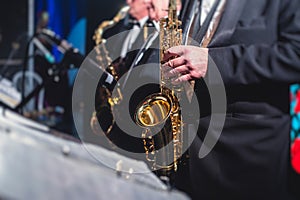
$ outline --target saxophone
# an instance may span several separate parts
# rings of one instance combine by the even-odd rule
[[[152,163],[152,169],[157,171],[161,177],[166,177],[170,179],[173,173],[177,171],[180,158],[182,154],[183,136],[183,124],[179,100],[180,102],[180,94],[183,90],[183,86],[172,84],[170,78],[166,77],[162,69],[164,52],[171,47],[179,45],[182,43],[182,36],[181,21],[179,21],[177,17],[176,0],[169,0],[168,17],[160,20],[160,91],[145,98],[138,106],[135,113],[135,120],[137,124],[143,128],[142,137],[147,160]],[[154,136],[157,127],[163,125],[163,128]],[[162,149],[166,149],[163,151],[159,151]]]
[[[105,45],[106,41],[107,40],[102,37],[105,31],[113,26],[121,20],[125,18],[125,17],[128,13],[130,6],[126,6],[122,8],[112,20],[107,20],[102,22],[95,31],[93,38],[95,42],[96,47],[95,48],[97,54],[96,58],[99,63],[101,67],[107,67],[108,65],[108,72],[110,72],[114,77],[117,81],[119,79],[118,74],[112,64],[112,60],[109,55],[109,53]]]
[[[96,61],[102,68],[108,72],[113,76],[115,80],[119,81],[119,74],[116,68],[117,68],[116,63],[113,63],[106,46],[106,39],[103,38],[103,33],[108,29],[112,27],[121,20],[127,15],[129,10],[129,5],[122,8],[112,20],[107,20],[102,22],[95,31],[93,38],[95,42]],[[121,90],[117,84],[116,88],[117,94],[113,96],[112,95],[111,91],[106,88],[102,87],[99,88],[99,92],[101,97],[100,101],[101,101],[99,106],[97,101],[96,105],[100,107],[101,112],[105,113],[100,113],[94,112],[90,123],[92,130],[97,134],[100,130],[97,129],[98,119],[104,116],[110,115],[114,106],[119,104],[123,98]],[[111,130],[114,123],[114,119],[112,117],[108,127],[102,127],[102,130],[106,133],[104,134],[109,134]],[[101,116],[97,119],[98,114]]]

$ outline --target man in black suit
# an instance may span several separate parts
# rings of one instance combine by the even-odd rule
[[[106,41],[105,45],[109,53],[110,58],[112,58],[112,65],[117,74],[116,81],[126,73],[131,66],[139,51],[150,34],[150,30],[154,29],[154,25],[149,17],[149,2],[142,0],[127,0],[127,2],[129,9],[126,15],[119,21],[112,26],[105,29],[102,36]],[[114,123],[110,104],[108,103],[106,90],[103,86],[99,85],[96,94],[95,105],[96,111],[91,120],[91,125],[94,133],[104,132],[111,141],[117,145],[136,146],[122,137],[125,135]],[[103,138],[103,145],[110,147],[112,146],[106,144],[107,139]],[[143,149],[142,142],[138,139],[139,149]],[[143,56],[143,60],[147,60],[147,56]],[[100,123],[100,130],[98,124],[98,123]],[[109,66],[102,66],[105,68]]]
[[[199,44],[195,45],[177,46],[169,49],[165,56],[167,62],[166,66],[173,68],[169,73],[171,77],[174,73],[182,75],[173,82],[182,82],[189,81],[194,82],[194,90],[200,105],[201,115],[197,134],[189,149],[190,157],[188,171],[183,179],[189,178],[190,185],[180,186],[190,191],[191,196],[195,199],[294,199],[289,190],[289,133],[290,127],[289,104],[289,85],[300,81],[300,0],[242,0],[210,1],[186,0],[181,14],[185,37],[189,36]],[[224,113],[222,109],[213,112],[210,108],[213,103],[207,88],[213,89],[221,86],[225,86],[227,108]],[[224,126],[222,120],[213,117],[224,114],[225,120]],[[206,141],[207,136],[216,141],[215,145]],[[209,147],[208,151],[203,154],[203,147]],[[218,72],[220,73],[222,79],[216,79]],[[168,59],[175,55],[172,60]]]

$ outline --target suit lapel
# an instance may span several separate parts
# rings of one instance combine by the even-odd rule
[[[236,25],[240,16],[241,15],[247,0],[227,0],[225,7],[225,9],[219,25],[214,36],[213,36],[212,40],[209,45],[210,46],[214,45],[226,40],[228,38],[234,33]]]
[[[193,11],[194,3],[198,0],[186,0],[184,5],[183,8],[181,15],[181,19],[183,24],[183,35],[184,39],[186,36],[187,38],[188,26],[191,22],[192,18],[192,16],[196,13],[192,12],[189,11]]]

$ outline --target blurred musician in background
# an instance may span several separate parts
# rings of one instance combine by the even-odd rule
[[[127,0],[127,6],[122,8],[116,16],[111,20],[102,22],[96,31],[93,39],[95,40],[95,53],[94,57],[98,60],[101,67],[106,69],[117,80],[126,72],[127,72],[132,63],[135,58],[139,48],[143,45],[149,34],[149,27],[154,26],[150,18],[149,20],[149,2],[142,0]],[[113,121],[111,110],[111,106],[108,102],[108,98],[110,91],[100,85],[98,85],[95,97],[95,111],[90,121],[93,132],[97,134],[107,134],[112,127]],[[114,40],[108,40],[113,36],[118,35]],[[101,129],[97,128],[97,123],[100,123]],[[106,147],[106,138],[104,138],[104,144]],[[121,130],[115,130],[111,132],[118,132]],[[108,54],[103,53],[107,50]]]
[[[127,16],[113,27],[104,32],[103,36],[107,38],[107,33],[111,34],[112,33],[116,34],[119,30],[123,30],[127,27],[128,29],[128,24],[135,21],[132,16],[138,17],[138,21],[143,23],[139,27],[141,29],[138,34],[135,34],[136,40],[132,47],[132,51],[129,51],[125,54],[123,53],[124,47],[128,49],[126,39],[133,31],[129,31],[125,39],[116,37],[116,40],[124,41],[123,45],[119,54],[119,59],[126,61],[120,64],[120,60],[116,61],[113,66],[117,63],[117,67],[121,66],[127,70],[131,67],[134,68],[147,63],[159,63],[159,48],[158,44],[159,34],[159,26],[158,22],[160,18],[168,16],[168,1],[159,2],[161,1],[152,2],[149,0],[135,0],[133,1],[127,1],[130,7],[128,14]],[[120,148],[132,152],[138,152],[140,153],[145,151],[143,141],[140,139],[142,131],[134,133],[132,134],[137,134],[135,138],[127,133],[123,132],[118,125],[112,123],[113,119],[110,105],[104,105],[101,102],[105,96],[103,93],[96,95],[96,115],[93,116],[91,120],[91,126],[95,133],[99,133],[103,130],[107,137],[116,145]],[[130,111],[134,111],[134,105],[140,101],[149,94],[159,88],[151,86],[142,88],[135,93],[130,104]],[[141,71],[138,78],[152,80],[158,80],[158,65],[151,65],[148,70]],[[163,9],[160,13],[155,13],[152,7],[156,4],[162,4]],[[130,81],[138,77],[130,77],[130,74],[126,85],[130,86],[136,84]],[[98,121],[102,130],[96,129]],[[122,92],[126,93],[127,89],[125,85]],[[123,73],[119,70],[118,79]],[[178,5],[178,11],[181,7],[180,3]],[[119,43],[114,41],[114,45]],[[101,88],[97,90],[101,92]],[[125,119],[129,121],[133,119]],[[131,29],[131,30],[135,30],[135,28]],[[136,63],[133,63],[134,59]]]

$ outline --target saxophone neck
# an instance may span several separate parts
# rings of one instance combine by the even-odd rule
[[[171,10],[171,12],[175,12],[173,11],[177,12],[177,0],[170,0],[169,3],[168,9],[170,13]]]
[[[112,20],[106,20],[101,23],[95,31],[93,38],[93,41],[94,39],[96,45],[98,45],[103,42],[104,39],[102,38],[103,34],[105,31],[106,30],[113,26],[121,20],[125,18],[125,17],[128,13],[129,9],[129,6],[124,6],[124,7],[120,9],[118,13],[114,16]]]
[[[176,21],[177,19],[177,1],[179,0],[171,0],[169,1],[168,12],[168,19],[171,21]]]

